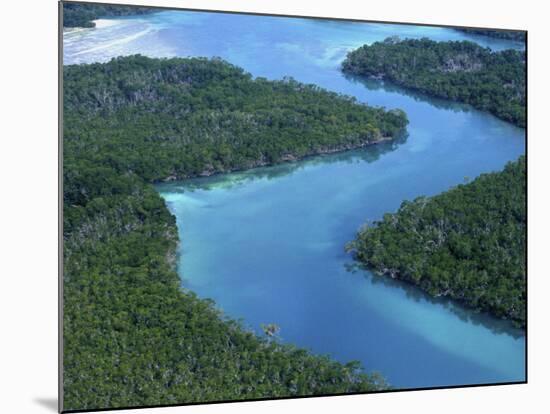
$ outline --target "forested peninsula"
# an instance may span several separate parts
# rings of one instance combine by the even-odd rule
[[[356,259],[378,273],[416,285],[433,296],[442,296],[454,299],[473,309],[489,312],[497,317],[511,320],[521,327],[526,326],[526,162],[523,156],[517,161],[509,164],[500,172],[483,174],[470,183],[461,185],[434,197],[419,197],[412,201],[404,201],[396,213],[384,215],[383,219],[363,228],[347,247],[354,252]]]
[[[158,10],[150,7],[141,7],[86,3],[69,3],[63,2],[63,27],[69,28],[78,27],[91,28],[95,26],[94,20],[104,17],[110,17],[147,14],[157,11]]]
[[[63,166],[64,193],[64,410],[184,403],[373,391],[388,387],[377,374],[366,374],[356,362],[342,364],[270,338],[259,338],[217,310],[212,301],[200,299],[182,286],[174,265],[178,236],[175,219],[151,184],[156,181],[215,173],[296,159],[313,154],[363,146],[399,136],[408,122],[402,112],[371,108],[346,97],[288,79],[280,81],[257,79],[224,61],[201,59],[152,59],[141,56],[118,58],[103,64],[64,66],[64,112]]]
[[[344,73],[389,81],[394,84],[436,97],[469,104],[478,109],[487,111],[500,118],[521,127],[525,127],[526,123],[525,107],[526,103],[526,56],[524,51],[508,50],[493,52],[472,42],[464,41],[437,42],[427,39],[411,39],[401,40],[394,37],[370,45],[365,45],[349,53],[341,66]]]
[[[109,63],[66,67],[64,76],[66,133],[65,144],[71,155],[79,156],[85,154],[87,160],[98,165],[108,165],[122,172],[130,171],[148,181],[210,175],[299,159],[307,156],[362,147],[395,138],[404,131],[408,121],[403,111],[368,107],[352,98],[324,90],[316,86],[299,83],[290,78],[273,82],[262,78],[254,79],[241,69],[221,60],[193,59],[157,60],[139,56],[114,59]]]

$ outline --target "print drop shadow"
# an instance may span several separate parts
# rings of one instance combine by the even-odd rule
[[[224,184],[229,189],[255,179],[265,179],[270,180],[279,178],[290,175],[307,167],[314,166],[321,166],[325,164],[344,163],[351,164],[361,162],[371,163],[379,160],[382,156],[395,150],[406,142],[409,136],[407,132],[403,132],[390,142],[384,142],[359,149],[349,150],[328,154],[310,156],[298,161],[291,161],[272,166],[254,168],[243,171],[232,173],[232,181]],[[171,192],[191,192],[197,190],[211,190],[221,181],[216,173],[213,176],[196,178],[185,180],[185,188],[181,187],[174,187],[174,183],[160,183],[156,185],[157,190],[161,192],[165,189]]]
[[[49,411],[56,412],[58,411],[58,399],[56,398],[34,398],[34,402],[39,405],[49,410]]]
[[[350,263],[345,265],[346,271],[353,274],[360,273],[368,283],[374,285],[379,284],[404,291],[407,298],[417,302],[424,301],[434,304],[440,305],[454,314],[462,321],[471,323],[476,326],[482,326],[488,329],[495,334],[507,334],[511,336],[515,339],[521,338],[524,334],[521,330],[513,326],[512,322],[505,320],[499,320],[488,315],[488,314],[465,308],[451,299],[442,297],[434,297],[423,291],[419,288],[407,282],[393,279],[387,276],[375,274],[359,263]]]

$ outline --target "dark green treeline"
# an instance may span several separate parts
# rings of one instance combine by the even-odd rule
[[[349,53],[342,65],[342,70],[346,73],[386,80],[395,84],[436,97],[469,104],[478,109],[487,111],[504,120],[522,127],[526,125],[525,103],[526,105],[526,63],[525,52],[513,50],[493,52],[472,42],[462,41],[437,42],[427,39],[414,40],[408,39],[389,38],[385,41],[363,46]]]
[[[497,317],[512,320],[519,326],[526,327],[526,159],[522,156],[518,161],[508,164],[503,171],[482,175],[470,183],[461,185],[434,197],[420,197],[412,201],[405,201],[396,213],[384,215],[382,220],[362,229],[348,248],[354,251],[357,260],[379,273],[415,284],[433,296],[444,296],[457,300],[471,308],[491,313]]]
[[[77,3],[63,3],[63,26],[67,28],[78,27],[90,28],[95,26],[94,20],[104,17],[111,17],[131,15],[138,15],[151,13],[157,11],[157,9],[146,7],[124,6],[103,4]]]

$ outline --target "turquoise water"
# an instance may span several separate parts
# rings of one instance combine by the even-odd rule
[[[525,131],[469,107],[428,98],[377,82],[367,82],[343,76],[337,68],[349,49],[393,35],[449,40],[470,39],[495,50],[523,47],[517,43],[465,35],[451,29],[398,25],[372,24],[220,14],[164,11],[153,15],[104,21],[99,27],[64,34],[64,63],[106,61],[113,56],[139,53],[151,56],[219,56],[258,76],[276,79],[287,76],[353,96],[370,104],[406,110],[410,120],[407,137],[394,143],[277,166],[157,186],[172,212],[176,215],[181,239],[179,269],[183,285],[205,298],[212,298],[224,312],[260,334],[260,323],[275,323],[281,327],[280,339],[344,361],[360,360],[367,370],[379,370],[396,388],[407,388],[517,381],[525,380],[525,336],[505,322],[466,310],[445,300],[433,300],[410,286],[357,269],[343,248],[364,222],[378,219],[386,212],[396,210],[404,199],[436,194],[484,172],[498,170],[525,152]]]

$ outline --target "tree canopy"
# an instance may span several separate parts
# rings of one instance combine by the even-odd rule
[[[110,17],[132,15],[138,15],[151,13],[157,11],[156,9],[149,7],[123,6],[117,5],[81,3],[69,3],[63,2],[63,26],[68,28],[73,27],[81,27],[90,28],[95,27],[95,23],[92,21],[104,17]]]
[[[384,215],[383,219],[363,228],[348,246],[354,252],[356,259],[378,273],[415,284],[433,296],[444,296],[457,300],[474,309],[489,312],[497,317],[511,320],[521,327],[525,327],[526,319],[526,183],[525,156],[516,161],[508,164],[503,171],[482,175],[470,183],[461,185],[434,197],[419,197],[412,201],[404,201],[396,213]]]
[[[182,178],[261,166],[322,153],[360,147],[396,137],[403,133],[408,120],[402,111],[368,107],[352,98],[324,90],[314,85],[306,85],[289,78],[279,81],[270,81],[260,78],[254,79],[240,68],[217,59],[151,59],[140,55],[115,59],[105,64],[73,65],[64,67],[65,142],[68,158],[84,150],[87,160],[109,165],[121,172],[132,171],[148,181],[174,177]]]
[[[397,85],[437,97],[469,104],[478,109],[487,111],[502,119],[522,127],[526,126],[526,56],[524,51],[508,50],[495,52],[468,41],[460,41],[437,42],[427,39],[407,39],[389,38],[384,41],[363,46],[349,53],[342,65],[342,70],[347,73],[386,80]]]

